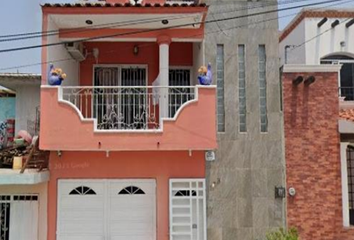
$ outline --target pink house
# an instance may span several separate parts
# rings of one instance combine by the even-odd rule
[[[208,8],[204,5],[191,2],[140,1],[109,0],[91,3],[57,4],[46,4],[42,6],[43,16],[43,31],[49,33],[43,36],[42,43],[50,45],[42,50],[42,62],[51,62],[68,74],[61,86],[48,86],[48,65],[42,66],[40,149],[50,151],[50,174],[47,190],[46,214],[47,226],[39,226],[40,240],[200,240],[206,240],[205,158],[213,155],[213,150],[217,148],[216,135],[215,86],[199,86],[197,78],[198,68],[207,61],[203,54],[204,22]]]

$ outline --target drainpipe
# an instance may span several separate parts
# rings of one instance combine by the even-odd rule
[[[160,119],[163,118],[167,118],[168,116],[168,95],[169,77],[169,45],[171,41],[170,37],[166,36],[162,36],[158,37],[157,41],[159,45],[159,77],[160,85],[162,88],[160,90],[160,96],[159,109]]]

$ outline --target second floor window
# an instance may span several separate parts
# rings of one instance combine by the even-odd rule
[[[218,132],[225,132],[225,116],[224,95],[224,46],[220,44],[218,45],[217,46],[216,67],[217,81],[217,124]]]
[[[239,45],[238,48],[238,80],[239,92],[238,90],[239,96],[239,131],[241,132],[245,132],[247,131],[246,118],[246,85],[245,64],[245,45]]]
[[[267,132],[268,130],[267,106],[267,92],[266,71],[266,52],[265,45],[259,45],[258,50],[258,71],[259,87],[259,91],[260,111],[260,116],[261,132]]]

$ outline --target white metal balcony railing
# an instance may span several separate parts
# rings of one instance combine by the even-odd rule
[[[136,130],[161,129],[161,120],[158,118],[173,119],[182,105],[196,98],[196,87],[184,86],[157,87],[153,86],[135,87],[126,86],[118,87],[107,86],[91,87],[68,87],[64,86],[59,88],[60,90],[59,98],[63,101],[69,102],[74,105],[77,110],[81,113],[83,119],[96,119],[96,130]]]

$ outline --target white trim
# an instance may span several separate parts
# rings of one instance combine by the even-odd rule
[[[316,65],[312,65],[294,64],[287,64],[283,66],[283,73],[303,72],[313,73],[316,72],[339,72],[341,68],[341,65],[332,65],[328,64]]]
[[[338,122],[338,129],[339,133],[346,133],[353,134],[354,132],[354,122],[347,120],[343,119],[339,119]]]
[[[340,148],[341,168],[341,174],[342,194],[342,205],[343,225],[344,227],[348,227],[350,226],[349,217],[349,203],[348,184],[347,165],[347,147],[349,143],[350,142],[341,142],[340,144]]]

